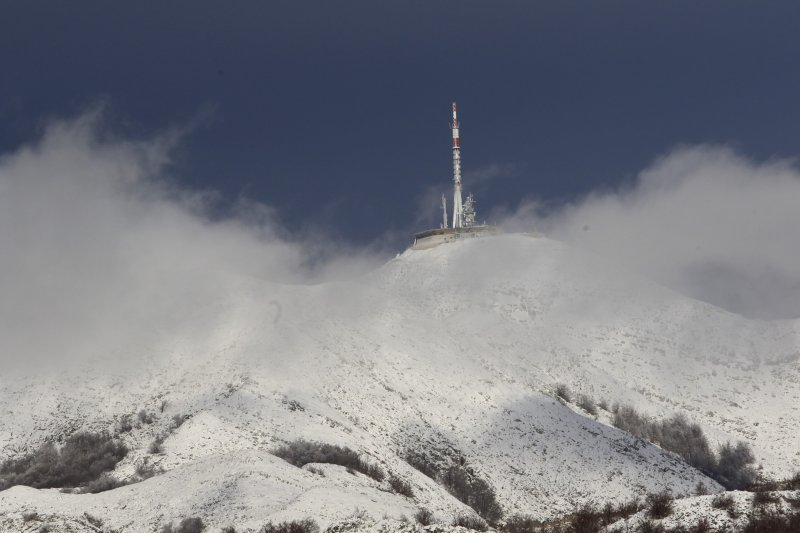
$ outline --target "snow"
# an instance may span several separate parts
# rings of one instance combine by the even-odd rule
[[[0,457],[12,456],[79,429],[114,430],[122,416],[145,409],[157,416],[153,425],[141,424],[123,437],[133,450],[114,473],[128,479],[144,458],[166,470],[149,480],[92,496],[16,487],[0,493],[0,524],[20,523],[22,512],[33,510],[68,529],[87,512],[115,529],[137,531],[188,516],[200,516],[214,527],[256,528],[267,521],[311,517],[324,526],[346,519],[358,510],[377,524],[412,516],[423,505],[447,522],[467,508],[401,458],[408,450],[449,450],[453,460],[460,456],[495,488],[506,514],[527,513],[545,519],[568,513],[584,501],[618,501],[667,488],[677,495],[690,494],[699,480],[718,491],[720,487],[662,450],[610,427],[608,412],[595,418],[552,397],[558,382],[600,401],[628,403],[654,417],[683,412],[702,425],[713,441],[744,440],[751,443],[767,474],[785,476],[800,468],[800,449],[796,435],[800,389],[798,323],[753,321],[680,295],[555,241],[523,235],[505,235],[449,244],[426,250],[408,251],[361,279],[310,286],[283,285],[222,274],[175,331],[143,332],[139,344],[118,347],[123,364],[107,362],[99,352],[94,363],[55,377],[0,378]],[[346,445],[413,485],[414,500],[390,492],[388,486],[334,465],[318,465],[324,476],[288,464],[268,452],[295,437]],[[190,417],[164,441],[164,454],[148,454],[149,442],[168,429],[175,414]]]
[[[738,491],[726,493],[734,500],[730,510],[715,508],[712,504],[714,496],[700,496],[678,499],[673,502],[673,510],[670,515],[662,519],[652,520],[668,530],[682,526],[687,527],[694,527],[702,517],[707,519],[712,531],[742,531],[752,514],[765,511],[786,515],[794,513],[800,500],[800,491],[780,491],[772,493],[777,501],[760,506],[753,504],[754,493]],[[626,519],[621,520],[606,528],[606,533],[619,533],[638,530],[640,524],[650,518],[646,509]]]

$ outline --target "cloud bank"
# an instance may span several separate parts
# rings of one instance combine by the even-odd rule
[[[800,317],[800,173],[792,161],[755,162],[726,147],[700,146],[678,149],[659,159],[639,175],[634,185],[624,190],[595,193],[568,205],[549,210],[534,201],[525,203],[512,214],[506,214],[506,225],[514,230],[535,227],[549,236],[609,257],[624,267],[641,273],[685,294],[747,316],[767,319]]]
[[[210,216],[216,200],[214,193],[182,190],[169,180],[170,152],[179,136],[171,132],[142,142],[116,138],[104,131],[102,113],[92,112],[75,120],[50,123],[39,142],[0,157],[0,361],[7,367],[16,363],[69,359],[130,342],[144,331],[163,330],[181,326],[183,318],[221,276],[248,276],[287,283],[310,283],[352,275],[372,268],[384,257],[365,250],[356,250],[319,236],[288,236],[277,222],[274,211],[267,206],[241,200],[230,217],[221,219]]]
[[[219,281],[237,275],[284,283],[306,284],[358,275],[374,268],[390,256],[384,250],[354,249],[323,235],[287,235],[272,208],[242,200],[226,218],[211,215],[218,201],[213,192],[183,190],[170,178],[170,154],[180,135],[170,132],[151,139],[134,141],[114,137],[105,131],[101,113],[92,112],[76,120],[55,122],[46,128],[40,141],[0,157],[0,362],[5,371],[17,364],[70,361],[136,342],[143,332],[163,331],[165,337],[190,328],[204,328],[191,315],[200,302],[214,301],[209,295]],[[641,173],[632,188],[593,194],[573,203],[550,210],[530,201],[505,218],[509,229],[537,228],[552,237],[598,253],[688,295],[755,318],[800,318],[800,209],[800,173],[791,161],[754,162],[722,146],[676,149]]]

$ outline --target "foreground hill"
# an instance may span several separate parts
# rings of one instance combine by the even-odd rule
[[[800,389],[798,323],[752,321],[664,289],[556,242],[524,235],[508,235],[407,252],[362,279],[311,286],[283,285],[214,273],[215,283],[199,294],[190,294],[195,310],[159,331],[145,331],[135,345],[125,344],[112,354],[93,354],[93,362],[59,375],[0,379],[0,457],[15,457],[50,439],[61,439],[77,430],[108,431],[119,435],[132,450],[113,474],[129,480],[143,464],[161,473],[144,481],[97,494],[71,494],[17,486],[0,493],[0,523],[10,528],[31,511],[74,531],[84,526],[86,513],[114,529],[143,531],[178,518],[198,515],[215,527],[257,528],[266,521],[313,517],[323,526],[346,519],[358,509],[365,520],[401,519],[426,506],[443,522],[471,510],[405,460],[411,453],[442,469],[461,463],[493,488],[506,515],[525,512],[543,519],[564,515],[584,501],[618,501],[665,489],[688,495],[700,481],[715,491],[722,488],[672,455],[608,425],[609,413],[601,409],[596,418],[553,395],[561,383],[597,401],[628,403],[657,418],[681,411],[703,426],[713,441],[744,440],[751,443],[766,473],[784,477],[800,467],[796,435]],[[347,446],[413,488],[413,498],[392,492],[388,483],[330,464],[296,467],[269,453],[282,444],[300,438]],[[149,448],[152,440],[165,434],[160,451]],[[187,421],[170,430],[175,416]],[[134,415],[129,432],[125,416]]]
[[[792,519],[792,525],[800,523],[798,512],[800,501],[800,491],[782,491],[758,493],[734,491],[716,496],[706,495],[675,500],[673,508],[667,517],[654,520],[647,509],[605,528],[607,533],[621,533],[631,531],[640,531],[646,522],[656,523],[667,531],[683,529],[692,531],[702,520],[707,523],[708,531],[755,531],[767,533],[778,531],[775,524],[771,524],[766,520],[771,517],[778,517],[782,519]],[[757,525],[752,523],[754,518],[761,518],[764,522]],[[788,529],[793,532],[798,529]],[[784,526],[780,531],[786,530]]]

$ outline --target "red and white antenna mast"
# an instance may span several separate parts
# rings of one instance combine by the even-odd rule
[[[453,141],[453,174],[454,184],[453,221],[452,228],[458,228],[462,227],[462,204],[461,181],[461,167],[460,154],[459,131],[459,124],[457,120],[456,103],[452,103],[452,125],[451,125]]]

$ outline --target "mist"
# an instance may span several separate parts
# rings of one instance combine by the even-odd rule
[[[50,122],[38,141],[0,157],[0,360],[6,369],[18,364],[70,362],[85,357],[112,356],[116,349],[147,335],[201,332],[213,325],[194,322],[193,311],[200,302],[212,300],[215,288],[223,278],[242,276],[276,283],[311,284],[357,276],[382,264],[391,254],[382,249],[357,248],[318,233],[290,234],[282,225],[273,206],[240,199],[224,218],[214,214],[221,200],[214,191],[186,190],[172,174],[171,155],[182,134],[172,129],[146,139],[118,138],[105,124],[102,111],[94,110],[75,119]],[[703,146],[677,149],[642,171],[630,188],[594,193],[569,204],[550,209],[531,199],[513,211],[496,210],[490,218],[503,219],[508,230],[538,230],[553,238],[612,259],[617,264],[686,294],[743,315],[767,319],[800,317],[800,209],[800,173],[792,161],[755,162],[726,147]],[[418,214],[437,197],[430,190],[421,196]]]
[[[0,157],[0,295],[0,360],[6,370],[17,364],[53,364],[109,354],[140,337],[187,326],[193,310],[224,276],[248,276],[271,282],[307,284],[357,275],[386,260],[382,252],[354,248],[320,235],[289,235],[280,224],[272,207],[247,200],[238,201],[228,217],[211,216],[220,199],[213,191],[191,191],[177,186],[171,171],[171,154],[182,135],[174,129],[141,141],[116,137],[107,126],[101,110],[94,110],[76,119],[50,122],[44,129],[40,141]]]
[[[504,225],[511,230],[537,229],[550,237],[610,258],[623,268],[637,272],[684,294],[751,318],[772,319],[800,317],[800,172],[793,161],[779,160],[760,162],[754,161],[725,146],[695,146],[676,149],[661,157],[637,176],[633,184],[623,189],[593,193],[571,203],[553,208],[533,200],[525,201],[512,212],[496,212],[494,216],[505,219]]]

